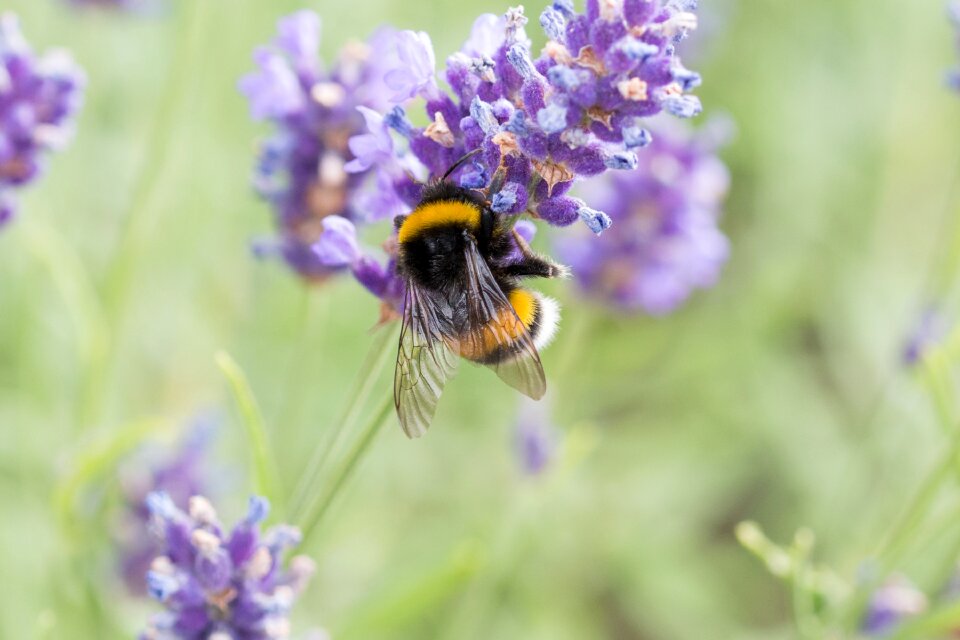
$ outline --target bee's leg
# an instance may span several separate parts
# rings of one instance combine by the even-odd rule
[[[520,277],[541,277],[546,278],[569,277],[569,271],[567,267],[555,263],[551,260],[534,252],[523,238],[513,229],[514,241],[523,259],[517,262],[501,268],[505,275]]]

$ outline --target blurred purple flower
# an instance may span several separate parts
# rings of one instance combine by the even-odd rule
[[[396,33],[386,28],[375,33],[366,43],[349,43],[330,67],[325,69],[318,58],[321,22],[316,13],[304,9],[278,21],[276,38],[253,53],[256,70],[239,80],[239,91],[248,98],[252,118],[271,121],[277,131],[262,144],[253,181],[258,194],[273,205],[279,238],[255,242],[254,251],[259,256],[278,255],[308,281],[320,281],[351,266],[322,246],[315,246],[325,232],[324,218],[337,215],[356,224],[382,219],[401,212],[399,199],[374,199],[366,195],[379,190],[373,164],[367,139],[349,144],[351,137],[365,134],[365,116],[357,108],[384,110],[389,90],[382,80],[394,58],[391,53]]]
[[[397,104],[418,96],[430,99],[436,91],[436,65],[435,56],[429,35],[423,32],[401,31],[394,40],[397,57],[394,65],[387,69],[384,80],[393,93],[389,100]]]
[[[94,9],[115,10],[143,14],[148,13],[152,14],[162,9],[166,0],[64,0],[69,4],[82,9]]]
[[[595,179],[584,184],[581,195],[609,213],[616,230],[597,239],[584,234],[572,235],[557,239],[558,254],[572,267],[576,280],[584,291],[617,308],[659,315],[671,312],[687,299],[693,289],[713,286],[728,255],[728,241],[717,226],[729,184],[729,173],[715,153],[725,136],[722,123],[717,121],[696,133],[678,123],[659,119],[652,124],[652,144],[640,154],[637,169]]]
[[[550,418],[549,406],[545,400],[535,401],[523,397],[520,403],[516,422],[515,435],[515,446],[521,469],[528,475],[537,475],[544,471],[556,456],[558,445],[559,435]]]
[[[0,13],[0,226],[12,217],[16,208],[14,192],[37,178],[42,169],[47,152],[63,147],[71,136],[73,122],[82,102],[85,75],[67,53],[61,50],[53,50],[38,57],[21,34],[18,18],[12,12]]]
[[[926,308],[920,316],[916,325],[908,336],[901,353],[901,361],[904,366],[910,367],[919,363],[930,349],[934,347],[945,338],[950,328],[946,318],[936,307],[931,305]]]
[[[120,521],[117,533],[121,575],[130,591],[139,595],[146,594],[144,581],[151,562],[161,551],[158,543],[148,533],[150,514],[144,501],[151,492],[164,491],[176,505],[186,509],[190,496],[208,493],[209,463],[209,451],[217,420],[205,415],[191,424],[176,448],[158,461],[155,450],[145,451],[120,468],[121,489],[128,509]]]
[[[877,637],[888,635],[906,618],[920,614],[927,609],[927,598],[905,576],[895,575],[890,578],[873,593],[865,617],[861,625],[862,632],[868,636]]]
[[[13,219],[14,213],[13,202],[9,197],[3,194],[0,194],[0,228]]]
[[[948,17],[954,30],[955,49],[960,53],[960,0],[951,0],[947,5],[947,11]],[[960,70],[955,68],[947,73],[947,82],[950,88],[960,92]]]
[[[365,171],[383,162],[392,159],[393,149],[393,142],[383,116],[375,111],[360,105],[358,109],[363,116],[369,133],[356,135],[349,139],[348,145],[355,158],[345,165],[345,170],[350,173],[357,173]]]
[[[165,611],[154,616],[140,637],[144,640],[183,638],[193,640],[199,638],[261,640],[288,637],[290,628],[289,613],[296,598],[306,586],[315,568],[311,559],[301,556],[293,557],[287,570],[282,567],[282,556],[287,549],[299,543],[299,530],[285,525],[276,526],[261,534],[260,525],[268,514],[268,503],[264,498],[251,497],[247,516],[228,532],[222,527],[211,503],[201,496],[191,496],[187,513],[178,508],[166,493],[151,493],[147,500],[155,531],[162,541],[162,554],[157,556],[147,576],[148,593],[165,606]]]

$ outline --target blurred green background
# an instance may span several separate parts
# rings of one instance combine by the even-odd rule
[[[707,114],[727,112],[739,133],[723,154],[734,176],[723,225],[733,252],[720,284],[665,319],[617,316],[558,286],[565,322],[556,344],[544,354],[555,424],[564,436],[561,460],[542,478],[523,477],[511,447],[518,396],[485,371],[468,368],[449,386],[429,436],[409,442],[391,420],[304,550],[318,561],[319,573],[295,611],[295,630],[325,627],[337,638],[699,639],[792,637],[788,594],[733,538],[735,523],[752,518],[781,541],[804,525],[818,532],[817,557],[850,578],[883,538],[943,442],[919,382],[898,363],[902,341],[928,299],[950,298],[960,159],[958,98],[942,86],[943,72],[955,63],[951,31],[939,0],[703,0],[703,34],[694,34],[683,60],[706,78],[700,94]],[[272,37],[276,18],[306,5],[324,17],[324,57],[383,23],[430,32],[440,61],[460,46],[478,13],[505,11],[503,2],[180,0],[169,11],[147,16],[73,11],[55,0],[5,0],[35,48],[68,47],[90,76],[75,141],[23,197],[20,217],[0,239],[0,638],[129,638],[156,606],[127,597],[117,581],[109,534],[118,458],[142,437],[168,442],[197,410],[215,408],[224,415],[216,449],[223,514],[232,522],[252,489],[243,427],[214,354],[226,349],[246,372],[264,415],[286,489],[295,487],[318,441],[332,429],[372,343],[378,303],[348,278],[308,290],[279,263],[252,260],[248,242],[271,231],[271,213],[247,185],[257,142],[268,130],[251,122],[235,81],[251,67],[251,49]],[[945,570],[919,560],[907,567],[922,584]],[[960,536],[960,520],[937,543]],[[392,392],[385,372],[375,394]]]

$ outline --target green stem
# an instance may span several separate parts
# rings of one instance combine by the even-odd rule
[[[149,241],[154,219],[149,215],[149,206],[159,183],[159,179],[169,160],[171,143],[174,139],[172,123],[192,75],[187,71],[204,36],[203,21],[198,19],[208,2],[184,2],[187,28],[177,25],[176,32],[182,35],[174,42],[174,59],[168,72],[163,101],[158,109],[146,146],[143,163],[133,190],[127,216],[124,220],[117,251],[108,271],[105,294],[111,318],[116,318],[124,303],[133,274],[134,262],[143,252],[144,245]]]
[[[187,26],[176,25],[176,34],[181,34],[174,43],[174,59],[169,70],[165,90],[148,138],[141,167],[138,173],[114,255],[107,269],[103,285],[103,303],[107,325],[106,338],[98,366],[87,374],[86,394],[81,398],[87,421],[97,420],[102,412],[106,386],[117,356],[117,341],[122,332],[122,312],[133,281],[136,259],[145,252],[145,247],[152,239],[151,234],[155,220],[148,213],[163,170],[168,165],[171,143],[174,139],[172,121],[192,76],[187,69],[203,41],[204,29],[202,15],[209,2],[190,2],[185,4]]]
[[[256,491],[270,500],[278,514],[284,514],[284,497],[278,466],[270,444],[263,416],[247,378],[242,369],[228,353],[221,351],[216,356],[216,362],[229,383],[240,413],[250,447]]]
[[[960,602],[951,602],[940,608],[915,620],[906,623],[896,632],[888,640],[927,640],[931,638],[943,637],[956,629],[960,622]]]
[[[78,344],[81,378],[76,409],[76,426],[79,430],[88,426],[91,416],[91,399],[98,394],[99,388],[96,383],[100,378],[109,339],[109,335],[105,315],[92,280],[80,258],[53,226],[44,223],[34,216],[24,218],[22,227],[26,235],[28,247],[48,271],[63,300],[74,325]]]
[[[303,545],[307,542],[326,513],[355,469],[359,461],[367,450],[382,426],[387,422],[393,411],[393,397],[385,393],[379,407],[365,427],[351,449],[334,472],[327,491],[320,500],[314,503],[308,503],[305,517],[301,520],[300,525],[303,532]]]
[[[930,299],[940,296],[952,290],[960,264],[960,217],[955,215],[958,197],[960,193],[960,156],[954,160],[954,169],[950,172],[954,177],[948,190],[940,223],[937,238],[937,246],[931,255],[935,256],[930,263],[926,277],[926,289],[928,293],[928,299],[923,301],[923,305],[929,303]]]
[[[288,433],[299,423],[306,395],[312,390],[310,385],[302,384],[316,365],[316,359],[314,355],[317,337],[323,334],[323,330],[330,305],[330,297],[326,295],[311,295],[317,291],[307,285],[303,285],[294,324],[290,331],[291,335],[301,336],[299,340],[291,345],[291,352],[285,382],[282,387],[283,395],[276,424]]]
[[[861,586],[851,604],[847,621],[849,629],[853,627],[862,617],[867,601],[880,582],[898,565],[910,543],[912,534],[916,532],[918,526],[928,511],[945,481],[952,476],[960,453],[960,427],[954,430],[948,450],[922,483],[915,497],[904,513],[898,524],[877,553],[879,568],[875,578]]]
[[[320,441],[314,451],[304,473],[296,487],[291,500],[291,515],[295,518],[302,514],[332,451],[336,448],[344,433],[349,433],[353,428],[378,381],[384,368],[390,360],[392,352],[388,347],[396,333],[392,330],[381,329],[375,337],[355,379],[346,404],[342,413],[333,426]]]

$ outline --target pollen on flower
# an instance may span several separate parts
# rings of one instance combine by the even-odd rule
[[[442,112],[437,110],[434,115],[434,121],[423,130],[425,136],[443,146],[451,149],[455,144],[455,140],[453,134],[450,129]]]
[[[689,31],[697,30],[698,20],[696,14],[689,12],[681,12],[676,14],[662,24],[661,28],[664,34],[672,38],[685,34]]]
[[[217,515],[211,503],[205,497],[197,495],[190,498],[189,503],[189,512],[191,517],[200,522],[211,525],[217,523]]]
[[[633,101],[643,101],[648,99],[647,84],[639,78],[631,78],[617,82],[617,88],[620,93],[625,99]]]
[[[310,94],[317,103],[325,107],[331,108],[340,105],[346,98],[346,90],[342,85],[334,82],[319,82],[311,88]]]
[[[202,529],[197,529],[192,532],[191,541],[195,548],[202,553],[211,553],[219,549],[220,545],[218,538],[214,534]]]

